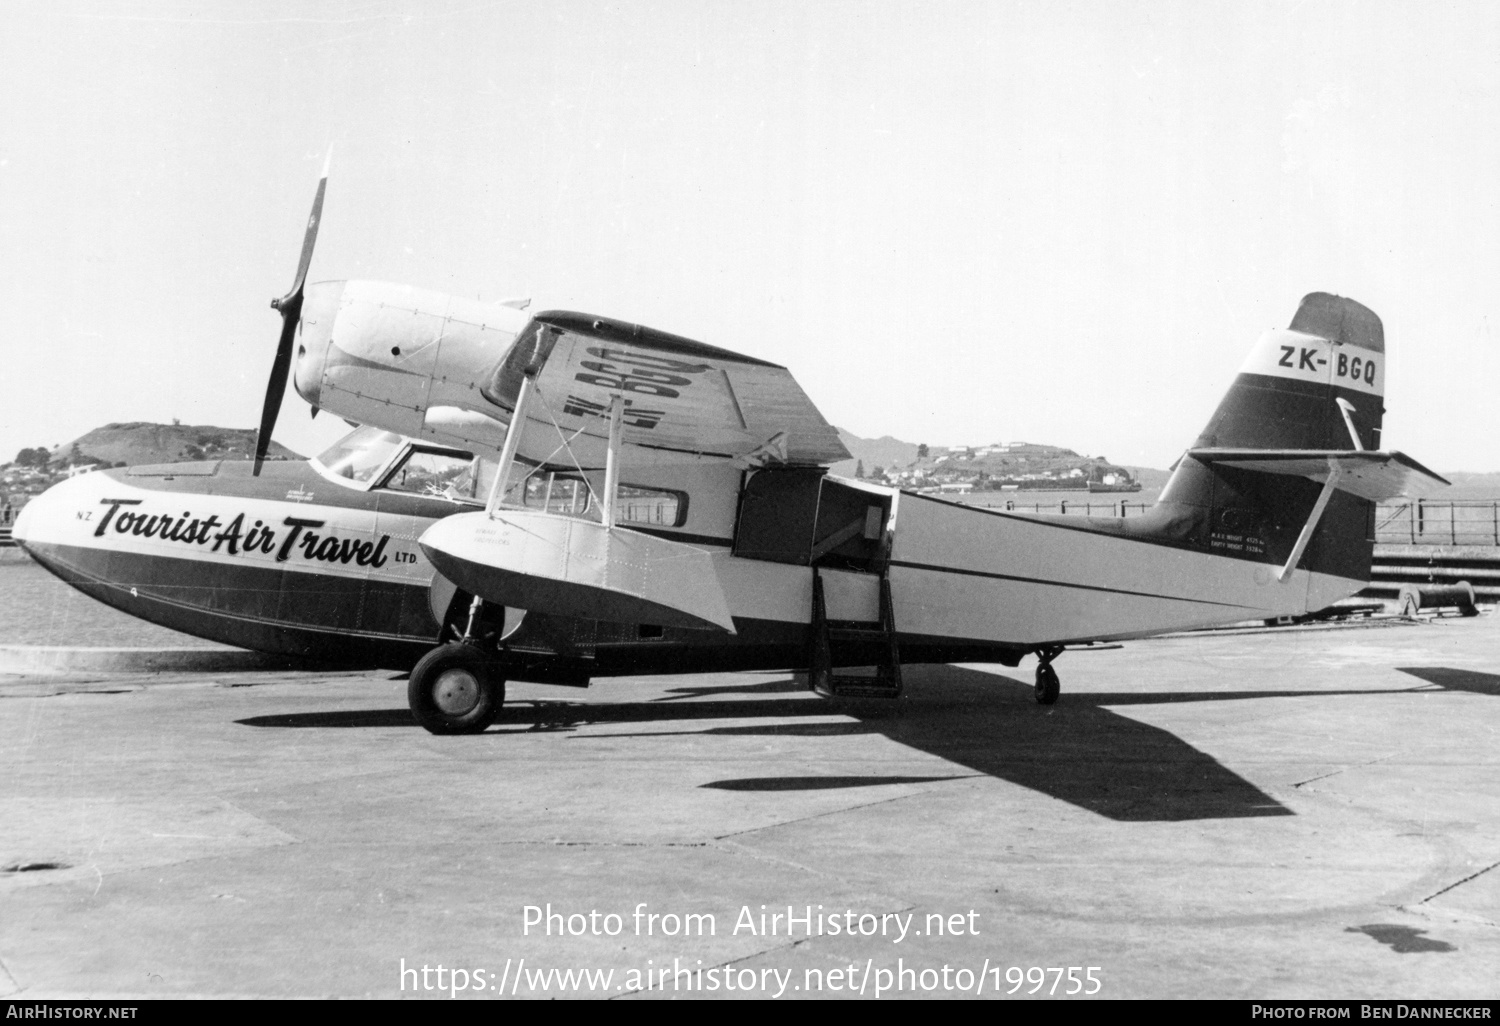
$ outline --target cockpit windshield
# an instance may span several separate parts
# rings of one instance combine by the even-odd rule
[[[361,426],[315,457],[315,462],[331,476],[360,484],[368,484],[377,474],[406,443],[406,439],[400,435],[369,426]]]
[[[472,453],[417,441],[370,426],[361,426],[314,458],[313,465],[329,478],[353,488],[376,489],[482,504],[490,489],[497,464],[495,460],[476,458]]]

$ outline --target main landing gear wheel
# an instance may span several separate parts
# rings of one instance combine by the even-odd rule
[[[1035,697],[1038,704],[1045,705],[1052,705],[1057,701],[1060,693],[1060,681],[1056,672],[1050,665],[1044,663],[1038,667],[1036,672]]]
[[[408,689],[409,706],[417,723],[434,734],[461,734],[482,732],[492,723],[504,702],[505,682],[492,659],[474,645],[453,642],[434,649],[420,660],[410,675]]]

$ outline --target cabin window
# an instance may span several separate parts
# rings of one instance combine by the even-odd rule
[[[599,505],[590,490],[588,482],[578,474],[535,471],[526,478],[523,502],[525,506],[564,516],[587,517],[598,521],[600,514]],[[687,495],[681,491],[656,489],[622,483],[618,488],[615,521],[621,525],[679,527],[686,521]]]
[[[686,522],[687,496],[682,492],[648,488],[622,484],[617,491],[615,523],[646,526],[680,527]]]
[[[581,517],[587,514],[593,505],[591,493],[586,481],[578,475],[547,472],[534,472],[525,479],[523,505],[559,515]],[[507,480],[507,489],[513,489],[512,479]]]
[[[442,452],[414,449],[388,476],[383,485],[386,490],[466,501],[482,502],[485,496],[478,491],[481,475],[475,473],[477,460],[466,452]]]

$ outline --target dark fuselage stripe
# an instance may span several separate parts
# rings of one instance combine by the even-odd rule
[[[660,538],[689,544],[728,548],[733,544],[733,539],[714,536],[694,534],[680,531],[645,527],[626,522],[618,522],[616,526]]]
[[[337,620],[348,620],[350,612],[398,627],[404,590],[420,594],[420,602],[412,601],[414,607],[425,610],[427,585],[333,577],[316,573],[258,567],[237,567],[178,557],[169,557],[72,546],[44,545],[27,548],[35,559],[56,575],[83,579],[122,597],[118,607],[139,615],[132,606],[153,602],[214,617],[218,620],[341,637],[398,642],[430,642],[437,632],[437,624],[422,622],[420,631],[376,630]],[[230,605],[225,599],[251,600],[257,596],[276,597],[298,611],[296,618],[260,613]],[[173,595],[173,591],[191,594],[214,592],[217,602],[191,601]],[[211,570],[217,572],[217,581],[193,576]],[[101,563],[111,568],[109,575],[97,568]]]

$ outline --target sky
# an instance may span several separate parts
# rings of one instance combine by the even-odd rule
[[[255,426],[280,324],[268,301],[290,286],[317,177],[332,145],[332,175],[310,279],[377,278],[491,300],[531,296],[534,310],[568,308],[630,320],[787,365],[829,421],[858,435],[946,445],[1035,440],[1134,465],[1165,467],[1196,437],[1258,334],[1288,324],[1302,294],[1320,290],[1355,297],[1383,317],[1389,354],[1384,442],[1439,470],[1498,471],[1496,305],[1500,263],[1500,4],[1485,2],[636,2],[54,0],[6,4],[0,27],[0,382],[0,461],[24,447],[57,445],[110,421]],[[289,393],[275,437],[304,454],[319,450],[344,428]]]

